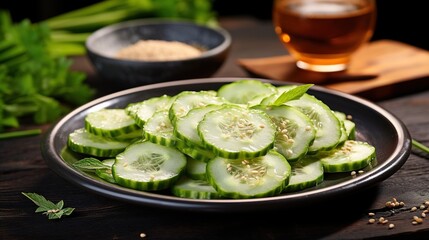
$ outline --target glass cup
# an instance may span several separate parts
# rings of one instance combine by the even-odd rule
[[[301,69],[319,72],[336,72],[346,70],[352,54],[364,44],[369,41],[373,34],[376,20],[376,9],[375,0],[274,0],[273,5],[273,22],[276,33],[291,55],[297,60],[296,65]]]

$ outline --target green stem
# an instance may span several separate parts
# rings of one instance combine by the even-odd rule
[[[429,154],[429,147],[426,146],[419,142],[414,139],[412,139],[412,143],[413,147],[414,147],[428,154]]]
[[[138,9],[121,9],[107,12],[103,12],[95,14],[89,16],[72,18],[66,19],[61,19],[47,22],[48,27],[53,31],[56,30],[73,30],[79,29],[80,31],[84,30],[93,29],[97,29],[104,26],[122,21],[134,16],[139,13]]]
[[[123,2],[121,1],[113,0],[108,0],[97,3],[78,9],[52,17],[44,21],[46,22],[50,22],[60,20],[66,20],[72,18],[89,16],[95,14],[97,14],[101,12],[107,12],[112,9],[121,8],[119,7],[123,6]]]
[[[14,131],[12,132],[0,133],[0,140],[13,138],[22,137],[37,135],[41,133],[42,132],[41,129],[32,129],[30,130]]]

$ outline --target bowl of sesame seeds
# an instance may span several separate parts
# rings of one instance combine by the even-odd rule
[[[88,37],[86,43],[87,56],[100,77],[116,88],[124,89],[149,84],[193,78],[204,78],[212,76],[224,63],[228,55],[231,44],[231,36],[226,30],[218,26],[201,25],[191,21],[162,19],[140,19],[114,24],[97,30]]]

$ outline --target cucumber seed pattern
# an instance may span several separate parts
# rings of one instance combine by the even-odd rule
[[[319,115],[316,110],[312,107],[308,107],[310,108],[299,108],[302,112],[308,116],[312,121],[314,126],[316,129],[323,128],[323,124],[319,117]]]
[[[226,171],[241,183],[249,185],[259,185],[267,172],[267,166],[262,162],[262,158],[258,157],[250,160],[247,159],[228,161]]]
[[[237,140],[244,141],[250,141],[257,130],[257,127],[250,121],[245,116],[233,114],[231,113],[227,113],[224,119],[219,123],[219,127],[222,133],[222,137],[227,139],[231,137]],[[262,124],[259,128],[263,128]]]
[[[272,118],[273,121],[277,127],[277,134],[278,132],[276,139],[280,144],[290,147],[294,143],[294,139],[296,136],[296,130],[298,126],[295,122],[290,120],[283,117],[279,117],[277,118]]]
[[[149,173],[149,174],[158,172],[161,168],[162,164],[165,162],[166,158],[167,157],[162,154],[156,153],[152,153],[148,154],[144,153],[138,157],[138,160],[131,163],[130,166],[136,169],[145,173]]]

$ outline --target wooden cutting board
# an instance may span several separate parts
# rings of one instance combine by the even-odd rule
[[[324,86],[333,89],[367,98],[371,100],[380,100],[424,90],[429,88],[429,51],[392,40],[379,40],[369,43],[356,52],[352,58],[350,66],[348,70],[340,73],[318,73],[301,70],[296,67],[294,59],[289,55],[264,58],[250,59],[239,59],[238,64],[253,76],[258,77],[276,80],[301,83],[312,83]]]

